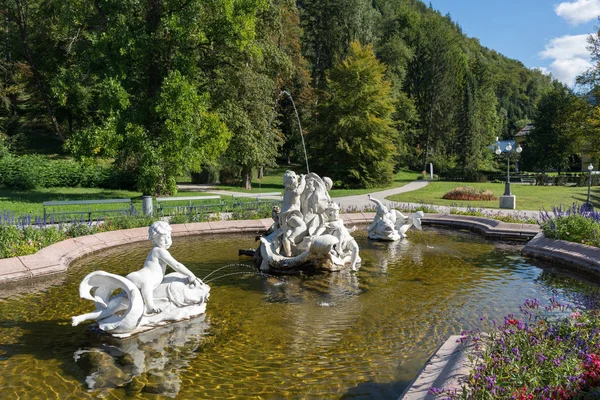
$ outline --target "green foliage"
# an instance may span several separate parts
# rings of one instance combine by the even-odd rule
[[[582,148],[587,115],[587,106],[583,100],[575,95],[567,88],[557,83],[552,91],[548,92],[540,101],[534,122],[535,126],[528,138],[528,144],[523,154],[523,158],[545,171],[550,168],[554,168],[560,171],[566,170],[570,163],[571,155],[580,153]]]
[[[54,227],[42,228],[26,227],[22,229],[12,225],[0,224],[0,258],[7,258],[17,256],[32,254],[38,251],[42,248],[67,238],[67,233]]]
[[[300,2],[300,13],[302,25],[305,34],[304,39],[304,49],[306,57],[312,65],[312,76],[315,87],[323,90],[327,84],[325,76],[327,71],[347,56],[351,43],[355,41],[363,43],[372,43],[374,38],[374,31],[377,14],[370,0],[331,0],[327,1],[313,0]]]
[[[391,183],[393,175],[393,158],[396,152],[395,139],[399,133],[393,127],[394,100],[391,94],[391,82],[385,79],[385,66],[377,60],[370,45],[362,46],[357,41],[351,44],[349,56],[334,68],[328,76],[329,92],[328,100],[319,108],[319,125],[310,137],[314,154],[313,163],[319,173],[328,176],[345,187],[359,187],[368,188]]]
[[[243,220],[262,219],[271,217],[272,213],[272,206],[264,206],[266,207],[261,207],[257,209],[242,209],[234,210],[231,215],[231,219],[236,220]]]
[[[415,32],[410,36],[409,44],[413,47],[415,54],[413,62],[409,64],[406,82],[406,88],[408,95],[414,99],[420,117],[419,130],[414,137],[408,138],[407,142],[410,147],[416,148],[421,155],[420,159],[423,170],[427,169],[426,164],[436,157],[441,161],[447,159],[451,149],[455,132],[455,121],[459,103],[455,100],[460,97],[460,87],[465,66],[464,57],[461,53],[459,45],[459,34],[448,21],[439,19],[435,14],[425,14],[415,21],[416,25],[410,28]],[[451,164],[438,169],[441,173],[447,168],[453,168]]]
[[[44,156],[36,155],[15,156],[9,155],[0,159],[0,185],[8,188],[21,189],[29,189],[53,187],[106,187],[116,183],[113,179],[111,168],[89,163],[81,163],[71,160],[51,160]]]
[[[284,89],[293,94],[307,138],[318,131],[325,116],[315,114],[315,105],[329,104],[335,96],[325,77],[349,54],[351,42],[372,43],[379,61],[386,65],[385,80],[391,82],[393,133],[388,134],[395,156],[383,155],[374,169],[387,171],[389,162],[394,170],[406,165],[419,170],[432,161],[438,171],[465,175],[494,168],[486,147],[496,135],[508,138],[524,121],[532,119],[537,102],[551,88],[551,78],[479,45],[477,39],[467,38],[455,22],[417,0],[335,0],[325,1],[259,0],[185,1],[180,3],[171,0],[100,2],[73,1],[7,0],[4,5],[5,26],[0,35],[6,54],[0,62],[0,72],[4,79],[0,89],[0,135],[6,135],[8,143],[26,142],[36,131],[55,133],[68,151],[81,158],[105,158],[113,160],[124,181],[133,182],[147,194],[173,193],[179,172],[199,171],[204,164],[243,172],[245,187],[249,187],[251,169],[274,164],[276,158],[298,162],[301,158],[300,134],[291,101],[277,96]],[[590,151],[598,153],[598,128],[586,130]],[[57,153],[46,141],[39,150]],[[351,172],[358,175],[370,169],[365,165]],[[351,124],[368,126],[374,121],[366,120]],[[364,185],[354,177],[352,185]],[[27,15],[18,13],[26,7]]]
[[[542,224],[542,229],[546,237],[553,239],[563,240],[600,247],[600,223],[592,218],[582,215],[573,214],[550,219]]]

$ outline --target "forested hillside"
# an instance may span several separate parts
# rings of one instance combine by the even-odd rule
[[[248,184],[253,169],[291,160],[304,164],[299,128],[291,99],[281,91],[289,91],[299,112],[308,150],[311,171],[331,176],[337,184],[352,187],[386,185],[395,169],[406,166],[419,170],[432,161],[440,172],[452,171],[468,177],[493,168],[492,153],[486,147],[498,136],[506,138],[531,119],[540,97],[552,88],[551,78],[484,47],[462,33],[459,23],[416,0],[142,0],[0,0],[3,19],[1,34],[0,140],[12,153],[28,148],[32,138],[49,133],[67,153],[79,158],[106,158],[145,194],[174,193],[176,178],[185,172],[209,168]],[[45,139],[46,147],[50,148],[52,140]]]

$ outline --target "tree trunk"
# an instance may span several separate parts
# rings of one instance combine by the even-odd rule
[[[265,167],[261,166],[258,171],[258,179],[261,180],[263,179],[264,175],[264,168]]]
[[[242,174],[243,184],[244,189],[249,190],[253,189],[252,188],[252,168],[245,165],[242,169]]]

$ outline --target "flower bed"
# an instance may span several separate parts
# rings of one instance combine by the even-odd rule
[[[512,399],[523,400],[546,399],[600,399],[600,324],[598,308],[600,297],[597,293],[579,299],[587,307],[584,311],[572,305],[560,303],[553,297],[545,308],[537,299],[525,301],[519,316],[507,315],[502,322],[489,321],[489,335],[482,335],[481,331],[464,332],[459,340],[464,343],[473,342],[478,354],[472,358],[473,368],[462,391],[447,393],[432,387],[429,392],[448,399]]]
[[[544,211],[540,212],[540,225],[544,234],[548,238],[562,240],[600,247],[600,212],[590,210],[584,205],[573,204],[569,207],[558,206],[553,208],[552,212]]]
[[[451,190],[442,196],[443,199],[456,200],[472,201],[479,200],[487,201],[488,200],[497,200],[498,198],[494,196],[490,190],[484,189],[480,189],[468,186],[464,187],[458,187]]]

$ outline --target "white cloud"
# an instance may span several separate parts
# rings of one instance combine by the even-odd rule
[[[550,75],[551,71],[545,67],[533,67],[532,70],[537,70],[541,72],[542,74],[546,75]]]
[[[600,14],[600,0],[577,0],[573,2],[563,2],[555,6],[554,10],[557,15],[565,19],[573,25],[577,25],[581,23],[585,23],[596,19]]]
[[[584,34],[580,35],[568,35],[552,39],[539,54],[541,58],[554,60],[550,65],[550,70],[554,78],[570,86],[574,85],[576,76],[592,67],[590,52],[586,49],[588,35]]]

